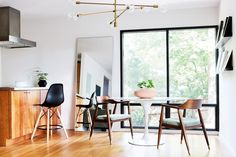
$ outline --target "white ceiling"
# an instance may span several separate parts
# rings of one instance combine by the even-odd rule
[[[78,5],[73,5],[73,0],[0,0],[0,6],[10,6],[15,8],[21,11],[22,17],[23,18],[43,18],[50,17],[63,16],[67,16],[69,12],[77,10],[84,10],[84,11],[91,8],[94,9],[98,9],[98,6],[80,6],[78,9]],[[168,11],[169,10],[176,9],[195,8],[210,7],[216,7],[220,4],[219,3],[220,0],[117,0],[118,3],[126,3],[133,4],[131,3],[140,4],[154,4],[158,3],[161,9],[161,7],[166,7]],[[82,0],[80,1],[99,2],[115,2],[112,0]]]

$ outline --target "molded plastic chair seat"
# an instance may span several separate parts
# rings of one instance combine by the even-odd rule
[[[31,136],[31,140],[33,139],[37,129],[47,130],[47,143],[49,140],[49,131],[50,129],[52,135],[52,130],[53,130],[62,128],[64,131],[67,139],[68,137],[68,135],[62,121],[58,108],[64,101],[64,97],[63,84],[59,83],[57,83],[51,85],[47,93],[45,100],[42,104],[36,104],[36,106],[40,106],[41,110],[38,116],[33,132]],[[52,119],[54,116],[58,118],[60,120],[61,124],[52,124]],[[46,125],[39,125],[40,120],[44,117],[48,118],[47,119]]]
[[[127,114],[111,114],[110,117],[111,120],[113,121],[125,119],[131,118],[131,115]],[[107,115],[100,115],[96,117],[98,118],[97,119],[103,120],[107,119]]]
[[[201,124],[199,120],[195,118],[183,118],[183,123],[185,127],[189,127],[192,126],[199,125]],[[179,118],[167,118],[163,120],[163,124],[169,125],[180,126],[181,124],[179,120]]]

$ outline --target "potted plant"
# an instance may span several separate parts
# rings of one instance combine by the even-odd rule
[[[48,73],[42,72],[38,71],[40,72],[37,72],[38,82],[39,87],[46,87],[47,83],[47,79]]]
[[[151,98],[155,96],[156,96],[156,89],[154,88],[154,84],[152,80],[146,80],[148,81],[144,81],[138,82],[137,86],[141,89],[136,90],[134,93],[134,95],[140,98]]]

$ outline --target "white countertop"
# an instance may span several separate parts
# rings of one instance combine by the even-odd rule
[[[13,87],[13,90],[47,90],[50,88],[46,87]]]

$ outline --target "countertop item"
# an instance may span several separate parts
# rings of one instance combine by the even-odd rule
[[[46,87],[0,87],[0,91],[5,90],[15,90],[17,91],[20,90],[18,91],[23,90],[47,90],[50,88]]]

